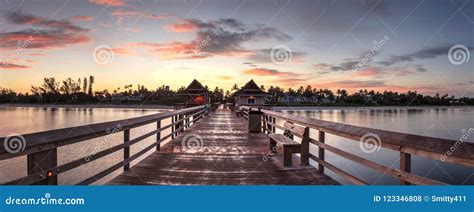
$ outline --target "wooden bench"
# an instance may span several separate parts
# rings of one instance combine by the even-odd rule
[[[285,130],[284,134],[269,134],[270,140],[270,151],[275,153],[278,148],[277,144],[283,147],[284,166],[292,166],[292,159],[293,153],[301,153],[301,165],[309,165],[309,128],[307,127],[296,126],[296,125],[290,122],[285,122],[284,125]],[[302,138],[301,143],[299,143],[293,140],[294,135]]]

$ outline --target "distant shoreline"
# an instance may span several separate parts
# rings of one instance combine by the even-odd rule
[[[275,110],[316,110],[323,109],[321,110],[334,109],[428,109],[443,108],[447,109],[452,108],[468,108],[471,106],[463,106],[459,105],[453,106],[444,106],[428,105],[426,106],[320,106],[322,107],[316,106],[276,106],[272,108]]]
[[[114,108],[135,109],[174,109],[174,106],[158,105],[149,105],[143,104],[145,105],[133,104],[0,104],[0,108],[15,107],[36,107],[40,108],[44,107],[53,108],[82,108],[86,109],[93,108]]]
[[[92,108],[111,108],[134,109],[175,109],[175,106],[161,105],[152,105],[146,104],[142,105],[138,104],[0,104],[0,108],[15,107],[35,107],[42,108],[40,107],[57,108],[83,108],[87,109]],[[276,110],[317,110],[340,109],[414,109],[418,109],[450,108],[467,108],[470,106],[463,106],[459,105],[453,106],[439,106],[433,105],[421,106],[416,106],[274,106],[273,109]]]

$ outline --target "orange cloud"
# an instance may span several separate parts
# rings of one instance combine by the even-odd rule
[[[217,75],[219,76],[215,76],[219,79],[224,80],[228,80],[233,79],[233,77],[225,75]]]
[[[177,23],[175,23],[167,25],[166,28],[171,31],[176,32],[185,32],[194,31],[198,29],[202,23],[197,21],[193,19],[187,19]]]
[[[356,71],[353,75],[353,76],[362,77],[380,77],[386,74],[385,72],[378,68],[374,67],[370,67],[370,68],[364,70],[358,71]]]
[[[282,72],[274,69],[260,68],[254,68],[252,69],[244,70],[243,73],[249,75],[268,76],[290,76],[295,74],[296,73],[286,72]]]
[[[112,6],[125,6],[127,5],[124,0],[89,0],[90,3],[93,3],[101,5]]]
[[[199,59],[206,58],[212,56],[211,54],[200,51],[199,44],[195,44],[194,42],[186,43],[176,41],[169,43],[165,44],[147,43],[137,43],[133,45],[140,47],[145,47],[150,48],[152,52],[158,54],[163,59],[169,60],[190,59]]]
[[[82,21],[92,21],[93,19],[93,17],[89,16],[74,16],[69,19],[72,21],[79,21],[77,22]]]

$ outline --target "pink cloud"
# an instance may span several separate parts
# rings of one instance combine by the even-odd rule
[[[112,6],[125,6],[127,5],[124,0],[89,0],[90,3],[93,3],[101,5]]]
[[[378,68],[374,67],[371,67],[360,71],[356,71],[353,75],[353,76],[362,77],[380,77],[386,74],[385,72]]]
[[[131,27],[122,27],[124,28],[120,28],[119,30],[131,33],[136,33],[141,31],[140,29]]]
[[[198,29],[202,24],[202,22],[200,22],[194,19],[187,19],[185,20],[180,21],[182,22],[174,23],[170,24],[166,26],[167,29],[174,32],[185,32],[194,31]]]
[[[244,70],[243,73],[249,75],[268,76],[287,76],[296,75],[295,73],[287,72],[282,72],[274,69],[260,68],[254,68],[252,69]]]
[[[0,68],[5,69],[28,69],[32,67],[29,66],[21,65],[5,62],[4,63],[0,63]]]
[[[74,16],[69,19],[72,21],[78,21],[76,22],[85,21],[92,21],[93,19],[93,17],[89,16]]]
[[[117,18],[117,23],[121,24],[126,18],[135,17],[149,19],[156,20],[167,19],[172,17],[175,16],[171,14],[167,14],[157,15],[141,11],[120,10],[119,10],[114,10],[116,11],[111,12],[111,15]]]

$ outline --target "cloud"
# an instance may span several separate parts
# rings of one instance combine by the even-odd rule
[[[3,16],[9,23],[21,25],[28,25],[40,27],[46,27],[62,31],[73,32],[79,33],[80,32],[87,32],[88,30],[75,25],[71,22],[66,20],[62,21],[53,20],[37,16],[29,15],[22,14],[18,12],[11,12],[13,13],[3,15]]]
[[[0,49],[7,50],[15,50],[19,48],[26,49],[44,49],[61,48],[70,45],[84,43],[90,40],[85,34],[88,30],[75,25],[69,21],[63,21],[51,20],[36,16],[22,14],[15,12],[8,15],[3,15],[10,24],[24,25],[37,27],[42,29],[33,30],[35,29],[29,29],[11,32],[0,33]]]
[[[3,62],[5,63],[0,63],[0,68],[3,69],[27,69],[31,68],[30,66],[20,65],[11,63]]]
[[[123,31],[131,33],[136,33],[142,31],[138,28],[128,27],[122,27],[124,28],[119,28],[120,31]]]
[[[382,61],[377,62],[382,65],[389,66],[400,63],[405,63],[412,62],[418,59],[432,59],[442,55],[447,55],[451,46],[452,45],[442,45],[444,46],[430,47],[416,51],[412,53],[394,56],[391,56],[389,59]],[[471,51],[474,49],[474,47],[466,47]]]
[[[88,21],[92,21],[94,18],[90,16],[74,16],[69,19],[69,20],[74,22],[75,20],[75,22]]]
[[[253,50],[251,54],[250,54],[248,58],[253,61],[257,63],[271,63],[272,61],[271,57],[272,53],[272,49],[261,49],[257,50]],[[305,52],[303,52],[291,50],[291,61],[296,63],[297,62],[301,62],[303,57],[307,55]]]
[[[309,77],[305,74],[301,74],[292,72],[288,72],[280,71],[275,69],[261,68],[255,68],[251,69],[243,70],[242,73],[247,75],[258,76],[271,77],[275,77],[274,82],[280,84],[282,84],[286,86],[292,86],[302,84],[307,82]]]
[[[198,29],[206,26],[206,23],[204,23],[196,19],[186,19],[177,23],[173,23],[166,26],[166,29],[170,30],[168,31],[179,32],[185,32],[194,31]]]
[[[340,81],[336,81],[325,83],[319,84],[316,86],[327,88],[358,88],[362,89],[369,88],[378,88],[386,86],[384,81],[376,80],[361,81],[357,80],[338,80]]]
[[[117,23],[120,24],[127,18],[136,17],[140,18],[156,20],[167,19],[172,17],[175,15],[169,14],[165,14],[159,15],[153,14],[146,12],[142,11],[138,11],[124,10],[120,9],[111,12],[111,15],[117,18]]]
[[[168,25],[166,29],[178,31],[184,31],[193,29],[196,33],[196,38],[188,42],[175,41],[167,43],[140,43],[139,46],[150,48],[151,51],[161,55],[168,59],[194,59],[210,57],[216,55],[242,57],[250,57],[256,54],[253,50],[249,50],[243,46],[244,43],[253,42],[271,39],[279,41],[286,41],[291,39],[291,37],[275,28],[261,25],[249,25],[235,19],[221,19],[213,21],[205,22],[195,19],[186,19],[174,25]]]
[[[354,72],[353,76],[362,77],[381,77],[387,73],[377,67],[371,67],[366,69]]]
[[[289,72],[282,72],[274,69],[260,68],[255,68],[251,69],[245,70],[242,72],[247,75],[267,76],[287,76],[296,75],[295,73]]]
[[[253,63],[249,62],[245,62],[242,64],[247,65],[252,67],[256,67],[258,66]]]
[[[282,84],[286,86],[293,86],[298,85],[305,84],[307,83],[307,79],[300,78],[296,77],[288,77],[284,78],[280,78],[274,81],[277,83]]]
[[[223,75],[219,75],[215,77],[219,78],[217,79],[224,80],[230,80],[234,78],[231,76]]]
[[[127,5],[124,0],[89,0],[90,3],[93,3],[101,5],[112,6],[125,6]]]

